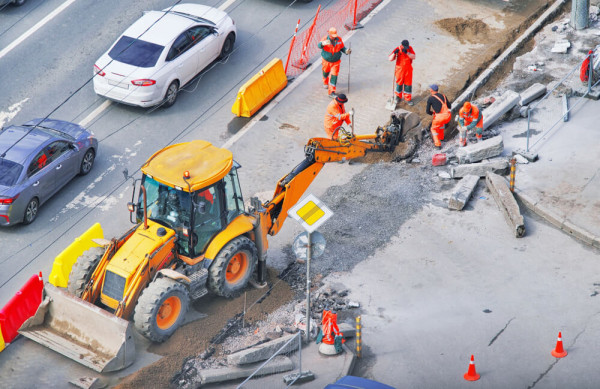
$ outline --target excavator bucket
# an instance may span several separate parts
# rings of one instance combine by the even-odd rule
[[[122,369],[132,364],[135,357],[135,345],[130,322],[116,316],[96,306],[71,295],[47,282],[44,286],[43,300],[36,313],[21,326],[18,332],[24,336],[57,352],[98,372],[108,372]]]

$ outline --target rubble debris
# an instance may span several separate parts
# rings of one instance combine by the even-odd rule
[[[443,179],[450,179],[452,178],[451,175],[449,175],[451,174],[444,170],[439,172],[438,171],[438,176]]]
[[[495,157],[501,154],[504,148],[502,136],[495,136],[495,137],[478,142],[479,143],[470,144],[457,150],[456,154],[459,164],[472,163]]]
[[[486,185],[488,189],[492,194],[498,206],[501,210],[507,222],[513,229],[516,238],[524,237],[525,233],[524,219],[520,211],[519,206],[510,190],[506,181],[503,177],[494,173],[488,172],[486,176]]]
[[[519,108],[519,113],[522,118],[526,118],[528,116],[529,110],[529,106],[523,106]]]
[[[352,309],[357,308],[361,307],[360,306],[360,303],[352,301],[349,301],[348,304],[348,308]]]
[[[504,92],[501,97],[483,111],[483,126],[484,130],[490,127],[506,113],[512,109],[520,100],[520,96],[518,93],[511,90],[507,90],[509,91]]]
[[[310,371],[303,371],[299,373],[293,373],[283,376],[283,380],[286,385],[297,384],[313,381],[315,378],[314,374]]]
[[[296,335],[289,334],[281,337],[253,347],[251,348],[242,350],[227,356],[227,362],[232,365],[244,365],[266,360],[272,356],[276,352]],[[297,344],[291,341],[284,349],[279,352],[283,353],[287,353],[297,349]]]
[[[478,182],[480,177],[476,175],[468,175],[461,179],[456,186],[454,191],[450,197],[448,205],[448,209],[458,210],[462,210],[470,198]]]
[[[462,178],[471,175],[475,175],[479,177],[485,177],[488,171],[501,175],[505,175],[509,173],[510,167],[509,162],[505,158],[501,158],[482,162],[469,164],[461,164],[451,169],[451,178]]]
[[[217,383],[242,378],[248,377],[259,367],[261,363],[257,363],[255,364],[250,364],[243,367],[232,367],[207,369],[203,369],[199,371],[200,384],[203,385],[211,383]],[[274,358],[265,366],[261,368],[260,375],[266,375],[293,370],[295,364],[286,356],[279,355]]]
[[[567,95],[563,95],[562,98],[562,104],[563,118],[563,122],[567,122],[569,119],[569,108],[568,99]]]
[[[538,157],[538,155],[537,153],[529,152],[525,150],[521,149],[517,149],[512,152],[512,154],[513,156],[518,155],[517,154],[522,156],[528,160],[529,162],[533,162],[537,161]]]
[[[524,91],[520,93],[520,98],[519,105],[524,106],[528,104],[534,100],[544,95],[547,90],[546,86],[540,83],[535,83],[528,88]]]
[[[529,160],[524,157],[523,156],[519,154],[515,154],[514,157],[514,158],[518,164],[528,164],[529,162]]]
[[[558,39],[555,43],[551,50],[552,53],[555,53],[566,54],[571,46],[571,44],[568,40],[562,39]]]
[[[483,99],[483,105],[488,106],[494,103],[497,100],[492,96],[490,96]]]

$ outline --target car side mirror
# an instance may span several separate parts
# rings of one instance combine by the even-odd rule
[[[219,31],[215,28],[214,27],[211,31],[211,33],[215,35],[219,35]]]

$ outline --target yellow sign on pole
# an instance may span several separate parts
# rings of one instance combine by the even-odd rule
[[[314,195],[310,194],[298,203],[288,211],[288,215],[297,221],[310,233],[314,231],[332,216],[333,216],[333,212],[317,198]]]

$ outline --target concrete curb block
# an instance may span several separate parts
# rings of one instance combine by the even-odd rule
[[[495,71],[500,66],[515,52],[522,46],[524,42],[532,37],[538,30],[542,28],[544,23],[559,12],[564,4],[567,3],[567,0],[556,0],[533,24],[490,65],[460,96],[452,102],[452,113],[455,114],[465,101],[469,100],[469,96],[476,93],[475,92],[481,85],[485,84]]]
[[[236,379],[249,377],[262,363],[258,363],[253,365],[247,365],[244,367],[230,367],[219,369],[207,369],[199,371],[200,381],[202,385],[213,383],[217,383]],[[294,364],[289,357],[279,356],[272,360],[269,364],[261,369],[261,372],[258,376],[280,373],[294,369]]]
[[[524,223],[524,219],[520,211],[518,204],[505,179],[501,176],[491,172],[487,172],[485,182],[488,189],[491,193],[504,216],[509,226],[513,228],[513,232],[518,239],[524,236],[526,231]]]
[[[342,375],[335,380],[338,380],[347,375],[351,375],[353,371],[356,361],[356,356],[353,351],[348,348],[345,344],[341,344],[344,351],[344,354],[348,356],[349,357],[345,357],[344,363],[341,372]]]
[[[593,247],[600,248],[600,238],[594,235],[586,230],[575,225],[571,222],[560,216],[555,212],[543,204],[533,199],[524,192],[516,190],[515,195],[522,204],[532,212],[538,215],[552,225],[584,243]]]

